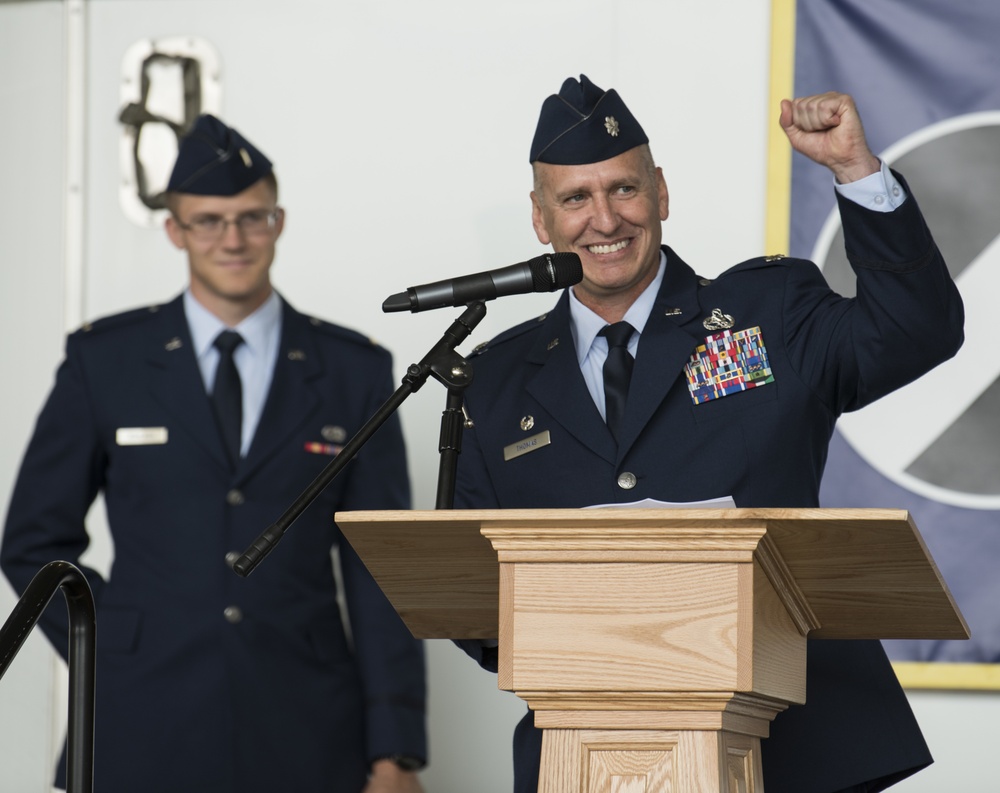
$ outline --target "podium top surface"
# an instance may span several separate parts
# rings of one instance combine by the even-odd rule
[[[571,560],[586,563],[641,562],[688,563],[751,563],[765,547],[771,556],[778,556],[815,615],[819,626],[809,634],[811,638],[969,638],[968,627],[907,511],[874,509],[671,509],[601,508],[597,509],[365,511],[336,513],[336,522],[415,636],[423,638],[497,638],[498,628],[499,561],[548,562]]]

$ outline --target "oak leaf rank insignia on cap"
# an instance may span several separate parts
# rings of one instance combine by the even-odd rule
[[[585,75],[581,74],[579,81],[572,77],[565,80],[558,94],[551,95],[543,103],[531,148],[529,161],[566,165],[589,164],[609,159],[649,141],[642,128],[614,89],[605,91],[592,83]]]
[[[267,157],[237,131],[210,114],[203,114],[198,117],[190,130],[180,143],[177,157],[166,191],[203,195],[222,196],[235,196],[272,172],[272,163]]]

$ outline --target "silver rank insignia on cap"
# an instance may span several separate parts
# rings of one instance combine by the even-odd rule
[[[708,330],[722,330],[731,329],[735,323],[734,318],[730,315],[724,313],[718,308],[714,308],[710,316],[703,320],[703,326]]]
[[[609,135],[613,137],[618,137],[620,128],[618,121],[612,116],[605,117],[605,127]]]
[[[244,163],[247,168],[251,168],[253,164],[250,156],[246,149],[241,147],[239,152]]]

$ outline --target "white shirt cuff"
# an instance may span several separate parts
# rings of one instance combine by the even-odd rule
[[[887,165],[883,160],[880,171],[856,181],[845,184],[835,184],[835,189],[844,197],[870,210],[881,212],[891,212],[905,201],[907,194],[903,188],[891,173]]]

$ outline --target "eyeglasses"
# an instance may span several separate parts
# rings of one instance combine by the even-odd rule
[[[212,242],[221,238],[230,224],[235,225],[242,235],[249,236],[260,236],[271,233],[283,211],[280,207],[270,210],[256,210],[245,212],[231,219],[216,215],[198,215],[187,224],[175,217],[176,224],[189,233],[197,240],[203,242]]]

